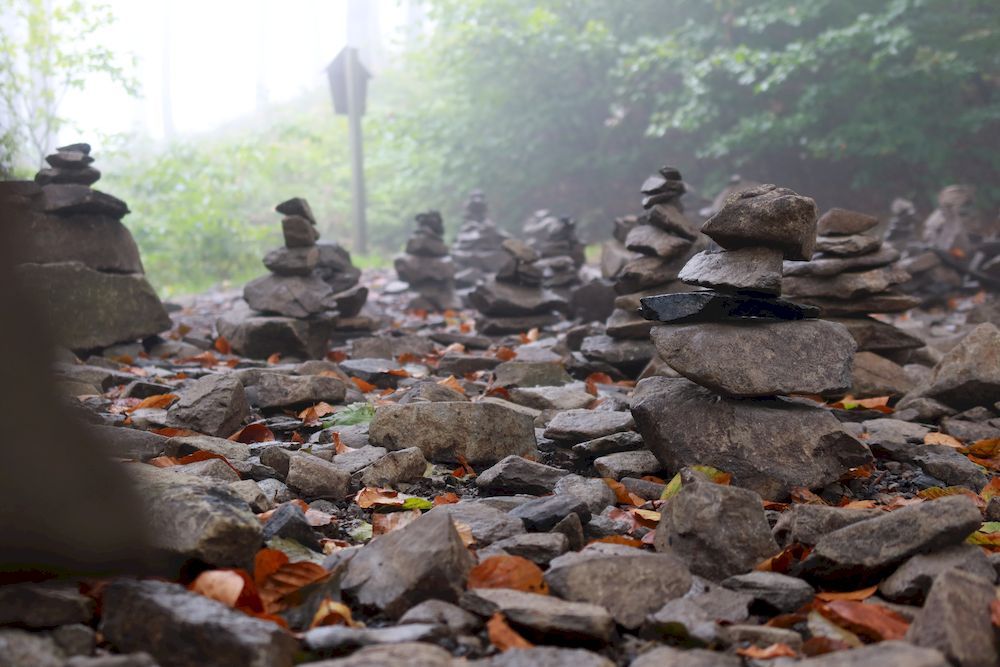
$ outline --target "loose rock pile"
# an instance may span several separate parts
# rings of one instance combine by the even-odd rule
[[[615,308],[607,321],[605,335],[593,336],[584,340],[581,351],[590,360],[608,364],[631,376],[636,374],[654,357],[654,351],[648,340],[651,324],[638,314],[641,297],[675,289],[678,273],[688,259],[705,244],[699,240],[698,229],[685,217],[680,199],[685,190],[679,171],[671,167],[663,167],[658,173],[649,177],[642,186],[643,206],[648,211],[636,220],[622,219],[615,222],[615,237],[624,237],[625,250],[637,254],[622,265],[615,276],[615,290],[619,295],[615,301]],[[617,265],[624,258],[606,261]]]
[[[585,260],[585,245],[576,238],[576,224],[571,218],[554,216],[547,210],[538,210],[524,222],[522,231],[523,239],[540,255],[537,265],[542,271],[542,286],[559,290],[564,290],[580,282],[579,271]]]
[[[449,249],[443,238],[444,234],[444,225],[440,212],[430,211],[415,216],[416,228],[407,243],[405,254],[396,258],[394,264],[400,280],[408,283],[411,289],[419,294],[408,303],[408,308],[429,311],[443,311],[459,307],[454,292],[455,267],[449,255]]]
[[[878,225],[878,218],[835,207],[819,218],[816,251],[810,261],[785,261],[784,266],[784,291],[789,297],[820,308],[821,314],[847,327],[858,344],[857,369],[853,393],[866,396],[901,395],[908,390],[909,384],[901,368],[893,362],[903,363],[909,351],[924,346],[923,342],[886,322],[870,317],[870,313],[897,313],[914,307],[919,302],[899,289],[911,276],[899,266],[900,252],[871,231]]]
[[[709,290],[642,297],[642,312],[645,318],[664,324],[651,328],[651,336],[661,360],[685,378],[649,378],[639,383],[631,407],[645,443],[670,470],[701,463],[726,469],[738,484],[770,499],[785,499],[794,487],[819,488],[841,477],[848,469],[871,461],[867,449],[847,433],[827,410],[778,397],[796,394],[842,394],[851,386],[851,370],[856,344],[845,326],[816,319],[818,309],[782,300],[782,259],[800,260],[811,257],[816,241],[816,214],[814,201],[787,189],[766,185],[731,195],[724,207],[701,228],[724,249],[698,252],[680,271],[680,280]],[[792,466],[773,466],[776,457],[797,462]],[[684,428],[685,423],[698,424],[697,428]]]
[[[482,316],[477,321],[477,329],[480,333],[491,335],[525,332],[535,328],[541,328],[552,325],[561,320],[556,311],[565,311],[568,306],[566,299],[543,286],[543,272],[537,252],[525,243],[514,239],[508,239],[501,245],[508,258],[494,278],[490,278],[476,287],[469,296],[469,300]]]
[[[451,254],[457,269],[455,280],[460,287],[473,287],[488,275],[496,273],[507,260],[507,256],[501,246],[504,240],[510,238],[508,234],[497,228],[496,224],[488,218],[488,207],[483,191],[476,190],[471,193],[465,205],[464,220],[453,244]]]
[[[271,273],[248,283],[244,289],[244,298],[249,308],[236,310],[218,320],[219,331],[241,355],[265,359],[274,353],[300,358],[320,357],[324,355],[335,328],[352,324],[351,319],[358,315],[367,298],[368,288],[359,284],[361,272],[352,264],[349,252],[335,242],[317,243],[319,235],[311,208],[305,199],[294,198],[277,205],[276,211],[283,214],[282,227],[285,245],[267,253],[263,261]]]
[[[124,201],[91,187],[101,176],[94,166],[89,144],[79,143],[62,147],[45,159],[52,166],[39,171],[34,182],[5,183],[4,192],[10,196],[4,204],[21,227],[17,236],[20,243],[18,275],[37,302],[58,342],[74,350],[94,349],[153,336],[171,327],[171,322],[155,292],[144,276],[143,267],[134,238],[120,220],[130,211]]]

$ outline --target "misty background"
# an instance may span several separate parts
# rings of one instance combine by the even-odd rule
[[[356,259],[361,266],[386,266],[400,247],[415,212],[438,208],[453,235],[468,191],[485,189],[494,220],[513,231],[536,208],[579,219],[581,235],[594,242],[609,236],[612,218],[639,211],[638,187],[646,175],[665,163],[679,167],[690,187],[689,209],[706,205],[732,176],[780,184],[816,198],[820,207],[842,206],[885,216],[893,197],[910,197],[924,216],[934,207],[937,190],[955,182],[977,186],[979,208],[995,218],[1000,199],[1000,5],[993,0],[205,0],[0,0],[0,169],[6,177],[30,178],[53,147],[80,140],[92,142],[103,189],[127,201],[133,213],[125,219],[139,243],[150,280],[167,296],[242,281],[261,272],[259,257],[281,234],[273,204],[295,195],[309,198],[325,236],[350,246],[350,175],[346,117],[334,116],[324,68],[346,44],[357,46],[372,78],[364,121],[370,254]]]

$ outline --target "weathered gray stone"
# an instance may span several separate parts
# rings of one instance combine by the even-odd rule
[[[684,597],[668,601],[658,610],[647,617],[642,630],[642,635],[650,637],[678,640],[687,645],[703,646],[716,643],[719,638],[720,628],[718,622],[700,605],[690,598]]]
[[[244,298],[251,308],[264,313],[297,318],[304,318],[325,312],[337,310],[337,302],[332,288],[314,273],[306,276],[269,274],[253,280],[246,284],[243,294]]]
[[[544,577],[555,595],[572,601],[593,603],[608,610],[617,623],[629,629],[636,629],[641,625],[647,615],[660,608],[666,601],[683,596],[691,586],[692,580],[687,567],[678,559],[670,555],[645,552],[629,547],[613,545],[595,545],[581,552],[565,554],[553,560]]]
[[[545,495],[552,492],[560,478],[568,475],[567,471],[525,459],[519,456],[511,455],[503,459],[493,466],[479,473],[475,483],[482,492],[492,495],[515,494]]]
[[[520,504],[509,512],[509,516],[519,518],[529,531],[548,531],[552,529],[569,514],[577,514],[582,522],[588,521],[591,515],[588,505],[574,496],[563,494],[542,497]]]
[[[524,524],[520,519],[511,516],[505,512],[480,502],[474,501],[463,501],[458,503],[441,505],[431,510],[427,515],[435,514],[444,514],[449,516],[458,524],[464,524],[470,528],[477,546],[482,547],[487,546],[493,543],[525,532]]]
[[[42,206],[45,211],[59,215],[90,214],[106,216],[118,220],[128,214],[129,210],[125,202],[109,194],[91,188],[81,184],[50,184],[42,187]]]
[[[692,257],[679,273],[677,278],[688,284],[724,290],[741,290],[776,295],[781,294],[782,266],[782,250],[765,247],[748,247],[730,251],[701,252]]]
[[[421,642],[400,642],[402,643],[366,646],[346,657],[307,663],[308,667],[368,667],[388,665],[395,667],[452,667],[453,661],[449,652],[435,645]]]
[[[846,300],[852,300],[873,295],[879,295],[894,286],[905,282],[910,279],[910,274],[900,268],[889,266],[857,272],[843,273],[829,277],[817,277],[804,275],[796,276],[786,276],[783,281],[784,293],[791,298],[799,299],[808,297],[815,298],[828,298]],[[874,309],[869,312],[879,312]]]
[[[761,498],[752,491],[705,482],[684,484],[681,490],[669,503],[663,512],[656,534],[655,546],[658,551],[672,553],[685,562],[693,573],[717,581],[752,570],[756,565],[780,550],[772,535],[764,513]]]
[[[535,362],[514,360],[502,363],[493,369],[495,386],[508,387],[529,387],[562,385],[571,382],[572,378],[567,373],[561,362]]]
[[[650,334],[661,358],[675,370],[698,384],[728,396],[749,397],[799,393],[808,394],[842,393],[850,388],[852,362],[856,344],[844,327],[821,320],[810,320],[799,322],[731,322],[657,326]]]
[[[817,233],[823,235],[836,235],[843,236],[862,233],[876,227],[879,222],[878,218],[855,211],[839,208],[832,208],[822,215],[817,222]]]
[[[573,443],[577,443],[625,431],[631,430],[635,425],[633,418],[628,412],[620,412],[579,409],[560,412],[549,423],[544,433],[545,437],[550,439]]]
[[[263,409],[296,406],[321,402],[338,403],[344,400],[346,389],[344,382],[337,378],[318,375],[291,375],[274,372],[266,372],[258,375],[256,382],[246,387],[247,399],[256,406]]]
[[[904,395],[913,389],[913,383],[902,367],[892,361],[872,352],[857,352],[854,357],[851,385],[851,395],[857,398],[883,396],[889,396],[896,397]]]
[[[930,387],[923,394],[957,409],[962,410],[978,406],[990,406],[1000,400],[1000,331],[992,323],[984,323],[977,326],[957,345],[949,351],[935,368]]]
[[[53,638],[49,636],[14,628],[0,628],[0,664],[12,667],[28,666],[33,667],[64,667],[66,660],[65,652],[57,645]]]
[[[282,247],[269,251],[262,260],[268,270],[277,275],[290,276],[309,276],[318,265],[320,252],[315,246],[294,248]]]
[[[163,453],[168,456],[181,457],[200,451],[210,452],[219,454],[232,461],[244,461],[250,457],[250,451],[248,446],[242,443],[216,437],[199,435],[168,438],[162,447]]]
[[[659,257],[667,259],[674,257],[684,252],[691,246],[692,240],[687,238],[683,238],[667,232],[654,225],[641,224],[634,227],[628,234],[625,245],[628,250],[646,255]]]
[[[498,588],[494,589],[472,589],[462,596],[461,603],[462,607],[481,616],[488,617],[497,611],[502,612],[512,626],[530,639],[545,637],[550,641],[554,639],[606,642],[610,640],[614,627],[614,620],[605,608],[594,604],[564,601],[551,596]]]
[[[128,229],[120,222],[112,218],[90,215],[75,215],[70,218],[37,214],[24,217],[23,245],[19,249],[18,262],[43,264],[69,262],[81,262],[89,268],[97,271],[140,274],[144,272],[137,245]]]
[[[379,610],[393,617],[399,617],[409,608],[430,598],[454,602],[464,587],[466,577],[473,564],[473,559],[463,544],[448,513],[429,512],[408,525],[381,536],[360,550],[349,562],[341,583],[345,596],[361,607]]]
[[[527,533],[513,536],[494,543],[486,549],[477,552],[481,562],[492,555],[505,554],[517,556],[528,559],[540,566],[545,567],[555,558],[565,553],[569,548],[567,536],[561,533],[549,532],[551,533]]]
[[[165,445],[169,438],[150,432],[131,428],[94,425],[89,427],[89,431],[94,434],[94,439],[100,441],[110,456],[117,458],[130,459],[145,461],[163,454]]]
[[[595,400],[595,397],[587,392],[583,383],[576,382],[561,386],[521,387],[514,387],[509,389],[510,400],[515,403],[539,410],[568,410],[584,408]]]
[[[807,262],[796,262],[786,261],[783,265],[783,272],[785,276],[799,276],[830,277],[845,273],[877,268],[885,266],[897,261],[900,257],[899,251],[889,246],[884,246],[880,249],[867,254],[848,257],[819,257]]]
[[[211,436],[227,437],[235,433],[249,416],[250,410],[242,384],[235,377],[224,375],[212,374],[193,381],[178,392],[179,398],[168,410],[167,417],[169,424],[176,427],[187,428]]]
[[[414,447],[391,452],[376,461],[361,471],[360,480],[360,485],[368,487],[394,487],[401,482],[420,480],[426,471],[428,464],[420,449]]]
[[[949,662],[939,651],[915,646],[910,643],[902,641],[884,641],[879,643],[850,650],[839,651],[803,660],[795,664],[804,667],[868,667],[896,665],[911,667],[949,667]]]
[[[187,476],[192,476],[228,484],[240,479],[239,473],[228,463],[220,459],[214,458],[206,460],[193,462],[183,465],[168,467],[166,471]]]
[[[98,348],[148,337],[169,329],[171,321],[155,292],[144,276],[137,274],[113,274],[94,271],[79,261],[47,264],[22,264],[16,268],[17,279],[42,307],[42,313],[50,332],[58,343],[74,350]]]
[[[667,646],[659,646],[637,656],[633,661],[629,663],[629,667],[741,667],[743,663],[739,656],[701,649],[693,649],[683,650]]]
[[[119,580],[108,585],[103,594],[101,633],[121,651],[147,651],[164,667],[178,667],[195,664],[208,664],[236,667],[291,667],[298,643],[291,635],[274,623],[254,618],[209,598],[187,591],[182,585],[158,581],[135,581]]]
[[[727,250],[756,246],[772,247],[782,250],[786,259],[808,259],[812,256],[816,235],[816,204],[811,198],[799,196],[791,190],[770,185],[763,185],[732,194],[721,210],[703,224],[701,231]]]
[[[340,500],[347,496],[350,490],[350,474],[339,466],[307,453],[299,453],[289,458],[289,465],[286,480],[287,485],[309,499],[320,498]]]
[[[762,603],[770,611],[778,613],[793,613],[812,600],[815,593],[814,588],[801,579],[774,572],[755,571],[745,574],[729,577],[721,583],[729,589],[752,595],[755,601]]]
[[[414,446],[419,448],[430,461],[456,461],[459,455],[474,464],[492,464],[509,455],[535,456],[535,436],[532,418],[494,404],[456,402],[452,403],[414,403],[406,405],[385,405],[378,408],[369,430],[371,443],[393,450]]]
[[[614,663],[601,655],[582,649],[539,646],[528,649],[511,649],[499,654],[483,660],[475,661],[469,664],[478,667],[562,667],[566,665],[572,665],[576,667],[614,667]]]
[[[290,215],[282,219],[282,231],[286,247],[291,248],[305,247],[314,246],[319,237],[319,234],[313,221],[298,215]]]
[[[846,526],[882,515],[883,511],[876,509],[850,509],[814,504],[794,504],[787,511],[782,513],[772,531],[778,543],[782,546],[795,542],[810,546],[815,544],[825,535]]]
[[[196,559],[215,566],[248,566],[261,544],[262,529],[259,522],[241,499],[225,487],[202,479],[148,466],[128,466],[128,472],[135,477],[135,487],[146,513],[147,526],[152,546],[179,560]]]
[[[587,504],[592,514],[599,514],[607,507],[615,504],[616,498],[614,493],[603,480],[569,474],[560,478],[556,483],[554,489],[556,494],[570,495]]]
[[[24,583],[0,586],[0,625],[17,625],[30,628],[46,628],[79,623],[88,623],[92,619],[95,608],[94,600],[80,593],[76,584],[70,583],[48,582],[46,583]]]
[[[625,477],[634,477],[638,478],[648,475],[652,475],[662,471],[663,465],[651,451],[644,449],[610,454],[595,459],[594,466],[600,476],[620,480]]]
[[[915,555],[903,563],[888,577],[879,584],[879,595],[891,601],[904,604],[922,605],[935,580],[944,572],[952,568],[956,568],[976,575],[995,583],[996,573],[982,549],[971,544],[958,544],[935,552]]]
[[[632,431],[623,431],[573,445],[573,452],[579,456],[586,458],[595,458],[606,455],[626,451],[633,451],[642,447],[642,439],[640,435]]]
[[[283,357],[304,358],[320,358],[327,352],[330,336],[334,328],[334,319],[330,317],[320,317],[306,320],[280,316],[262,316],[242,307],[234,312],[228,313],[218,319],[216,325],[220,334],[228,340],[235,351],[247,357],[265,359],[276,352]]]
[[[974,502],[966,496],[948,496],[936,500],[905,507],[831,532],[819,539],[814,549],[802,563],[803,574],[808,578],[823,582],[858,585],[874,580],[904,560],[918,553],[941,549],[959,543],[979,527],[982,517]]]
[[[951,569],[942,573],[935,579],[922,610],[907,631],[906,640],[916,645],[939,650],[957,667],[988,667],[1000,663],[1000,649],[996,629],[991,622],[991,604],[997,599],[992,580],[958,569]]]
[[[872,460],[867,448],[844,431],[839,421],[824,409],[781,399],[736,400],[723,398],[684,379],[653,377],[641,381],[633,394],[631,409],[644,442],[671,473],[684,467],[698,464],[714,466],[733,475],[733,484],[747,488],[768,499],[783,499],[796,487],[819,488],[840,478],[849,468],[863,465]]]
[[[440,600],[430,599],[420,603],[410,609],[397,620],[401,624],[416,623],[442,625],[446,626],[455,634],[476,632],[482,625],[482,621],[477,617],[454,604]]]
[[[817,236],[815,251],[822,254],[841,257],[861,255],[877,251],[882,245],[882,239],[875,236],[862,235],[838,236]]]

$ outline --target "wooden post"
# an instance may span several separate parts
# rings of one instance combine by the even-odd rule
[[[354,231],[354,248],[357,253],[367,254],[366,201],[363,167],[362,125],[361,121],[363,101],[358,99],[359,88],[357,78],[359,74],[357,48],[348,47],[346,51],[346,56],[343,61],[348,107],[349,134],[351,161],[352,211]]]

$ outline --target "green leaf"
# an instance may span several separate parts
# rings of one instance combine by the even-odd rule
[[[363,424],[369,423],[373,418],[375,414],[375,408],[372,404],[359,402],[348,405],[336,412],[331,418],[323,422],[323,427],[338,426],[345,426]]]
[[[417,497],[410,497],[405,500],[401,507],[402,510],[410,510],[417,509],[423,511],[429,510],[434,507],[432,502],[423,498]]]
[[[668,500],[680,492],[682,486],[681,477],[679,473],[676,473],[673,477],[667,484],[661,494],[660,500]]]
[[[366,542],[372,539],[373,535],[373,528],[371,524],[367,522],[362,522],[348,533],[352,540],[356,542]]]

